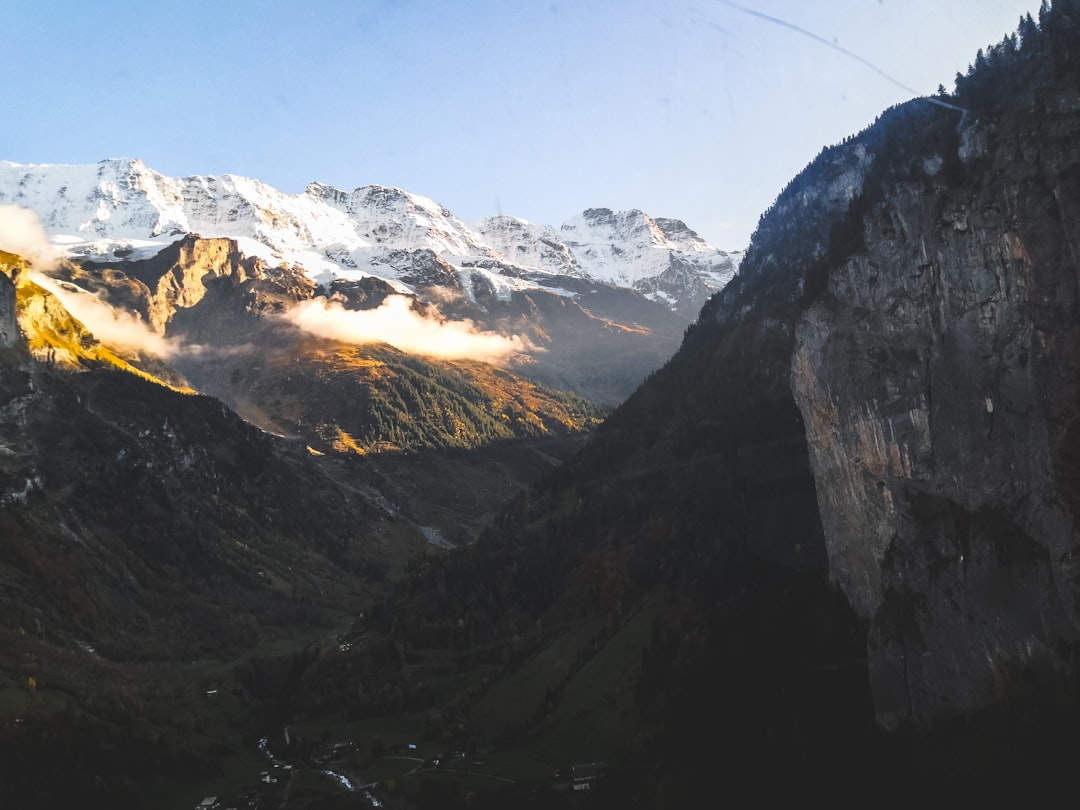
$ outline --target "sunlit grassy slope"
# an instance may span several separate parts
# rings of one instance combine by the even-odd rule
[[[116,351],[103,344],[78,320],[69,313],[55,296],[29,278],[30,266],[22,257],[0,250],[0,270],[15,281],[16,297],[16,315],[20,331],[32,356],[51,365],[75,370],[104,365],[125,371],[184,393],[195,393],[190,387],[163,379],[142,369]]]

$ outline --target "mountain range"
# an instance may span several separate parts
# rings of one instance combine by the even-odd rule
[[[67,308],[89,333],[132,367],[165,382],[216,397],[258,428],[303,443],[317,453],[378,453],[382,466],[409,465],[404,497],[426,513],[447,536],[472,537],[497,503],[575,446],[573,442],[673,352],[688,322],[686,315],[733,275],[737,258],[713,249],[678,221],[594,208],[556,231],[504,216],[468,225],[428,198],[376,185],[349,193],[313,183],[303,195],[286,195],[256,181],[237,177],[167,178],[135,160],[109,160],[90,166],[0,164],[0,202],[36,213],[45,231],[35,272],[46,300]],[[434,455],[418,466],[409,453],[478,450],[483,462],[457,462],[456,473],[470,497],[445,484],[448,474]],[[82,349],[57,340],[30,340],[30,352],[56,366],[80,369]],[[509,450],[534,440],[548,443],[545,452]]]
[[[286,194],[253,179],[234,176],[171,178],[154,171],[137,159],[121,159],[80,166],[16,164],[0,160],[0,201],[37,211],[47,232],[68,250],[94,259],[144,257],[186,233],[237,239],[242,252],[268,262],[301,265],[309,277],[327,288],[332,280],[382,279],[401,292],[432,285],[451,286],[472,302],[479,286],[500,299],[539,288],[561,291],[564,279],[629,287],[691,319],[708,297],[732,278],[739,256],[715,249],[679,220],[654,218],[638,210],[617,213],[605,208],[590,209],[556,229],[506,215],[467,224],[432,199],[391,187],[371,185],[348,192],[314,182],[301,194]]]
[[[494,361],[544,385],[574,392],[604,407],[615,406],[676,349],[683,330],[708,296],[729,281],[739,257],[714,249],[678,220],[655,219],[639,211],[588,210],[557,231],[507,216],[467,225],[433,200],[393,188],[372,185],[347,192],[314,183],[301,195],[287,195],[254,180],[230,176],[175,179],[154,172],[137,160],[109,160],[90,166],[0,164],[0,202],[37,212],[55,252],[84,268],[78,281],[67,271],[68,292],[93,291],[92,297],[67,301],[96,333],[116,332],[114,320],[136,319],[156,334],[199,345],[229,339],[233,348],[245,342],[234,325],[228,339],[216,327],[200,331],[189,318],[173,319],[172,307],[209,306],[202,293],[173,293],[170,288],[199,280],[173,271],[164,288],[143,293],[152,303],[132,301],[127,268],[139,268],[184,236],[234,240],[237,261],[259,269],[259,280],[249,279],[245,310],[288,317],[306,334],[356,344],[386,343],[414,355]],[[95,295],[121,311],[95,320],[88,310]],[[202,389],[242,408],[238,397],[209,382]]]

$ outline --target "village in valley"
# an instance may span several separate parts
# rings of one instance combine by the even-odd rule
[[[459,780],[464,784],[487,781],[493,789],[521,789],[532,793],[543,792],[556,802],[561,795],[570,802],[594,789],[608,775],[608,765],[604,761],[581,763],[551,769],[550,779],[518,781],[495,773],[489,766],[487,751],[452,750],[448,753],[438,753],[429,745],[408,742],[385,745],[378,737],[369,744],[366,754],[356,741],[311,743],[290,733],[287,726],[279,737],[284,753],[281,757],[270,748],[270,739],[259,738],[258,749],[269,767],[260,772],[258,782],[233,793],[207,796],[194,806],[194,810],[261,810],[279,807],[306,807],[315,795],[353,795],[356,801],[346,806],[381,808],[387,801],[396,806],[411,807],[409,778],[438,778],[446,781]],[[366,773],[379,773],[382,781],[367,781],[359,765],[367,761]]]

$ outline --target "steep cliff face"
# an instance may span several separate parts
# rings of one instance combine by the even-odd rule
[[[182,378],[155,358],[146,358],[122,348],[115,351],[104,345],[77,319],[69,312],[53,293],[36,282],[43,277],[35,274],[35,267],[17,255],[0,251],[0,364],[15,366],[34,359],[50,367],[74,371],[84,371],[92,368],[109,367],[126,371],[176,389],[190,391]]]
[[[1076,440],[1080,430],[1080,329],[1075,234],[1080,203],[1080,95],[1071,90],[1035,98],[1000,115],[965,121],[955,154],[926,153],[908,178],[885,187],[882,196],[860,219],[864,248],[830,270],[827,288],[798,321],[791,381],[806,427],[832,574],[863,618],[873,623],[869,646],[878,717],[886,725],[972,711],[994,702],[1026,670],[1061,672],[1071,666],[1078,625],[1075,570]],[[955,162],[951,182],[946,162]]]
[[[153,270],[145,282],[151,290],[151,303],[148,322],[160,333],[178,308],[190,308],[199,302],[206,293],[206,283],[208,279],[225,278],[234,284],[240,284],[258,273],[252,269],[253,259],[243,264],[235,240],[227,239],[199,239],[188,237],[175,246],[178,255],[168,268],[155,280]]]
[[[701,533],[712,532],[721,554],[741,553],[769,567],[827,579],[844,595],[866,633],[867,673],[879,726],[937,734],[952,717],[1016,716],[1049,699],[1075,704],[1080,627],[1076,568],[1080,410],[1080,99],[1077,64],[1079,3],[1060,1],[1045,15],[1044,28],[1027,21],[1022,44],[1008,39],[960,80],[956,97],[915,100],[888,111],[866,131],[822,153],[784,190],[762,220],[735,279],[706,305],[676,356],[628,400],[599,431],[580,468],[697,468],[694,478],[670,484],[674,493],[701,491],[724,507],[685,535],[670,531],[669,547],[691,547]],[[738,593],[747,580],[728,561],[711,582],[718,593]]]
[[[165,334],[168,325],[180,310],[194,308],[207,295],[208,285],[221,278],[236,286],[262,276],[262,262],[256,258],[242,256],[235,240],[223,238],[204,239],[196,235],[188,235],[151,258],[128,262],[66,264],[56,275],[103,297],[114,306],[136,313],[158,334]],[[308,296],[315,285],[308,283]]]
[[[0,350],[12,350],[23,344],[16,317],[16,288],[12,276],[17,272],[21,272],[23,262],[18,257],[11,254],[0,252],[0,266],[4,267],[6,271],[0,273]]]

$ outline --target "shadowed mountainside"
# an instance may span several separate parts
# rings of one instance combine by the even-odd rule
[[[915,100],[888,111],[869,129],[821,153],[764,214],[737,277],[707,305],[677,354],[603,423],[577,460],[516,501],[481,543],[404,581],[381,617],[391,632],[423,648],[482,649],[484,640],[513,638],[521,667],[563,644],[565,623],[600,616],[599,656],[643,610],[652,615],[653,632],[627,676],[636,685],[632,709],[613,694],[611,705],[636,717],[642,737],[610,741],[639,769],[626,775],[665,807],[692,800],[707,780],[784,791],[770,779],[781,769],[800,789],[856,791],[895,771],[912,787],[944,783],[979,790],[1060,778],[1076,747],[1064,731],[1077,709],[1076,483],[1073,460],[1079,409],[1076,213],[1080,208],[1077,4],[1060,1],[986,54],[957,83],[957,96]],[[542,741],[566,683],[551,674],[530,721],[506,732]],[[711,744],[698,753],[680,745],[704,724],[713,731]],[[835,777],[835,762],[848,762],[856,777]]]

